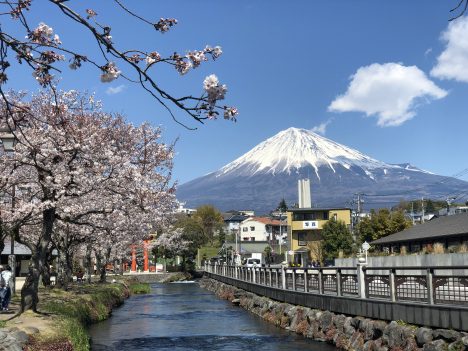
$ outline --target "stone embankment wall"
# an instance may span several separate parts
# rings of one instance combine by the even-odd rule
[[[305,307],[282,303],[266,298],[208,278],[204,278],[200,281],[200,286],[215,293],[219,297],[230,301],[259,316],[265,320],[277,326],[305,336],[314,340],[327,342],[334,345],[338,348],[346,350],[365,351],[468,351],[468,333],[442,329],[433,329],[415,326],[395,321],[389,322],[358,317],[347,316]]]

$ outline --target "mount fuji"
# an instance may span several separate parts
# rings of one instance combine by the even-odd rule
[[[311,182],[312,206],[317,207],[350,207],[354,194],[359,193],[367,194],[365,206],[369,208],[387,207],[404,199],[413,199],[423,197],[435,199],[444,199],[448,194],[468,192],[468,183],[455,178],[437,175],[406,163],[402,164],[390,164],[371,158],[356,150],[352,149],[305,129],[289,128],[264,141],[242,156],[216,171],[178,186],[177,199],[192,208],[203,204],[212,204],[222,210],[231,210],[252,209],[265,214],[274,209],[283,197],[290,203],[297,203],[297,179],[309,178]]]

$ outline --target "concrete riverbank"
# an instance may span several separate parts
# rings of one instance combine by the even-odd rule
[[[443,329],[431,329],[423,326],[409,325],[401,321],[387,321],[377,320],[355,316],[348,316],[275,301],[208,278],[203,278],[200,283],[202,287],[215,293],[218,297],[229,300],[247,310],[259,316],[265,320],[277,326],[305,336],[315,340],[327,342],[334,345],[338,348],[346,350],[368,351],[468,351],[468,332]],[[468,326],[463,329],[467,330]]]

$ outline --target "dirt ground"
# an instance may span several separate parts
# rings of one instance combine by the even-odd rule
[[[9,311],[0,311],[0,321],[6,321],[6,328],[17,328],[20,330],[24,331],[29,335],[38,333],[38,332],[42,335],[46,335],[52,332],[54,325],[54,321],[52,317],[48,315],[28,311],[18,316],[16,316],[20,308],[19,299],[18,293],[12,300],[9,307]]]

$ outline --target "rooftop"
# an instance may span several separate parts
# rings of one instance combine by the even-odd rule
[[[377,244],[379,245],[392,243],[412,241],[427,239],[444,238],[450,236],[454,236],[468,234],[468,213],[461,213],[456,215],[440,217],[424,223],[412,227],[402,231],[379,239],[372,242],[372,244]]]
[[[351,208],[345,207],[329,207],[317,208],[311,207],[313,208],[292,208],[287,210],[287,212],[304,212],[319,211],[323,211],[342,210],[350,210],[351,212]]]

